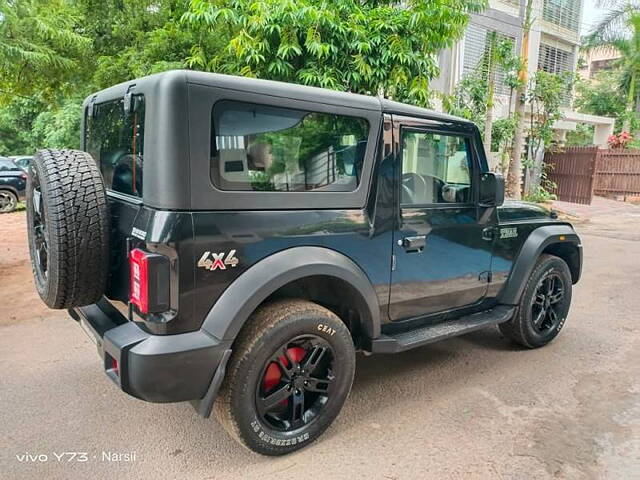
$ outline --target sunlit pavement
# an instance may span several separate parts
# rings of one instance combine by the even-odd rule
[[[354,389],[340,417],[320,441],[297,453],[281,458],[260,457],[238,446],[213,419],[200,420],[188,404],[162,405],[144,403],[119,392],[103,373],[93,345],[77,325],[63,313],[44,310],[34,296],[24,246],[19,242],[0,250],[0,274],[12,284],[0,292],[0,479],[188,478],[332,478],[336,479],[493,478],[633,478],[640,470],[640,289],[640,216],[623,204],[620,210],[601,212],[598,200],[578,226],[585,250],[584,277],[575,289],[572,309],[564,331],[550,346],[527,352],[507,342],[494,328],[394,356],[359,356]],[[0,217],[0,228],[8,239],[21,235],[23,219]]]

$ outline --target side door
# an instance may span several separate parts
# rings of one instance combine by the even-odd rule
[[[413,318],[475,304],[483,299],[487,291],[490,275],[492,248],[492,223],[478,207],[480,172],[480,163],[475,149],[473,132],[453,129],[449,126],[425,125],[401,121],[394,123],[394,133],[397,152],[397,221],[393,236],[393,255],[389,314],[392,321]]]

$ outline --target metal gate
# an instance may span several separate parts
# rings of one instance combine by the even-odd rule
[[[546,167],[547,178],[556,185],[552,192],[562,201],[584,204],[591,204],[594,188],[594,180],[599,148],[595,147],[566,147],[558,152],[546,152],[544,160]]]

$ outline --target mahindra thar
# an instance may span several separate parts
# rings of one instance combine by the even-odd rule
[[[397,353],[496,324],[504,336],[527,348],[542,347],[557,336],[567,319],[573,286],[580,278],[582,263],[581,241],[572,226],[541,206],[504,200],[504,181],[489,170],[478,129],[469,121],[384,99],[291,84],[190,71],[171,71],[123,83],[91,95],[84,101],[81,150],[41,150],[30,163],[27,202],[29,244],[35,284],[42,299],[50,308],[66,309],[95,341],[105,374],[124,392],[148,402],[191,402],[202,418],[214,412],[227,431],[246,447],[265,455],[279,455],[301,448],[319,437],[335,419],[349,394],[354,376],[356,350],[372,355]]]

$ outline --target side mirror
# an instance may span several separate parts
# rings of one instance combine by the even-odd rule
[[[490,172],[481,174],[480,187],[480,196],[479,205],[482,207],[496,207],[501,205],[504,203],[505,189],[505,183],[504,179],[501,175]]]

